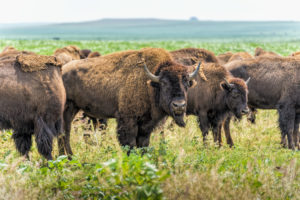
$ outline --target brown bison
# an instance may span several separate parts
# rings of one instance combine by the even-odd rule
[[[60,61],[63,65],[73,60],[85,59],[85,58],[89,57],[90,54],[93,54],[90,56],[97,57],[99,54],[99,56],[101,55],[97,52],[92,52],[91,50],[87,49],[80,50],[77,46],[71,45],[70,45],[56,50],[53,55]]]
[[[98,52],[91,52],[88,56],[88,58],[100,57],[102,55]]]
[[[32,135],[34,135],[38,150],[46,159],[51,159],[52,145],[53,138],[62,132],[62,127],[63,113],[66,97],[65,89],[63,85],[61,70],[61,64],[52,56],[42,56],[29,52],[22,52],[12,48],[6,48],[0,55],[0,129],[13,129],[14,132],[12,136],[14,140],[17,150],[23,155],[28,156],[32,143]]]
[[[172,116],[176,123],[180,126],[185,126],[184,117],[186,109],[187,95],[188,88],[195,84],[194,79],[198,72],[200,65],[193,73],[188,73],[187,68],[174,62],[170,54],[166,50],[155,48],[148,48],[137,51],[131,50],[107,55],[97,58],[75,61],[69,63],[63,67],[63,79],[67,94],[67,99],[66,108],[64,113],[65,127],[65,137],[59,140],[60,153],[64,152],[64,146],[67,153],[72,154],[71,148],[69,143],[71,123],[76,113],[81,109],[90,116],[97,118],[116,118],[118,138],[121,145],[127,145],[131,148],[136,147],[145,147],[149,145],[150,134],[157,124],[166,116]]]
[[[247,52],[236,52],[238,53],[234,53],[230,58],[228,61],[229,62],[231,62],[237,60],[242,60],[249,59],[253,58],[253,56]]]
[[[209,51],[205,49],[193,48],[183,48],[185,49],[181,49],[173,51],[170,52],[174,60],[177,62],[187,66],[194,65],[197,63],[202,62],[209,62],[218,63],[218,61],[216,57],[213,52]]]
[[[280,55],[270,51],[266,51],[263,49],[259,47],[258,46],[255,50],[255,57],[263,56],[267,56],[268,58],[268,56],[275,57],[281,57]]]
[[[171,52],[174,59],[185,65],[195,63],[199,60],[206,61],[209,63],[203,63],[201,68],[204,73],[198,73],[195,80],[199,83],[194,87],[189,89],[188,94],[187,114],[194,115],[198,117],[199,126],[203,135],[203,141],[205,142],[209,130],[212,129],[215,143],[218,140],[221,146],[221,132],[222,123],[228,114],[233,113],[238,119],[243,114],[248,112],[247,103],[247,84],[241,79],[232,77],[226,69],[217,63],[216,59],[206,59],[199,56],[197,61],[193,56],[189,56],[190,51],[184,54],[184,59],[179,58],[176,56],[183,56],[180,54]]]
[[[299,58],[300,56],[300,51],[299,51],[292,53],[290,56]]]
[[[223,65],[227,63],[232,56],[234,54],[231,52],[225,52],[227,53],[219,54],[217,57],[217,61],[218,59],[219,64]]]
[[[279,116],[279,124],[281,131],[282,144],[285,146],[286,136],[288,140],[288,146],[290,149],[294,149],[295,145],[299,147],[299,143],[298,133],[300,118],[300,61],[294,58],[272,57],[261,57],[254,59],[229,63],[226,67],[235,77],[239,77],[245,80],[251,77],[251,81],[248,87],[249,90],[248,103],[250,107],[262,109],[277,109]],[[229,126],[228,120],[226,125]]]

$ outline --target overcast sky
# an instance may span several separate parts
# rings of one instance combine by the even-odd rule
[[[300,21],[300,0],[210,0],[0,0],[1,4],[0,11],[0,23],[46,22],[66,22],[85,21],[106,18],[152,18],[175,19],[188,19],[192,16],[196,16],[199,20],[291,20]]]

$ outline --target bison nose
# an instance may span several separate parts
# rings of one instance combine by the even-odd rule
[[[184,100],[175,100],[177,101],[172,101],[172,108],[175,110],[184,110],[186,106],[186,101]]]
[[[244,114],[248,114],[249,112],[249,108],[248,107],[242,110],[243,115]]]

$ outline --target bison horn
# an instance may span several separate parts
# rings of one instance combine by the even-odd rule
[[[201,63],[200,61],[195,71],[190,74],[189,75],[189,80],[193,80],[196,76],[197,75],[201,65]]]
[[[251,78],[250,76],[246,81],[246,83],[245,81],[246,85],[248,85]]]
[[[145,63],[144,65],[144,69],[147,75],[150,79],[152,81],[156,83],[159,83],[159,76],[157,76],[151,73],[147,67]]]
[[[224,80],[226,84],[229,88],[232,88],[233,87],[232,83],[231,85],[225,77]]]

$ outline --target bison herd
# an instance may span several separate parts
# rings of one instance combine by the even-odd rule
[[[148,48],[118,52],[102,56],[97,52],[92,52],[87,49],[80,50],[77,46],[68,46],[56,50],[52,56],[45,56],[26,51],[19,51],[12,47],[6,47],[0,54],[0,129],[13,129],[12,137],[19,152],[27,157],[32,143],[32,136],[34,134],[39,153],[48,159],[52,159],[52,149],[54,137],[58,137],[59,154],[73,155],[70,143],[71,124],[78,112],[83,111],[85,117],[89,117],[95,124],[99,121],[105,122],[109,118],[115,118],[117,122],[117,136],[121,145],[131,148],[138,147],[148,147],[150,140],[150,135],[157,125],[163,123],[168,116],[172,117],[175,123],[181,127],[185,126],[185,115],[196,115],[205,143],[208,132],[212,130],[214,142],[222,144],[221,130],[223,126],[228,146],[234,146],[230,133],[230,121],[233,117],[238,119],[247,114],[251,122],[255,122],[256,109],[274,109],[278,111],[282,145],[291,149],[299,148],[300,92],[300,53],[296,52],[286,58],[272,52],[267,52],[260,48],[256,49],[254,57],[246,52],[233,53],[229,52],[215,56],[213,52],[204,49],[192,48],[182,49],[170,52],[159,48]]]

